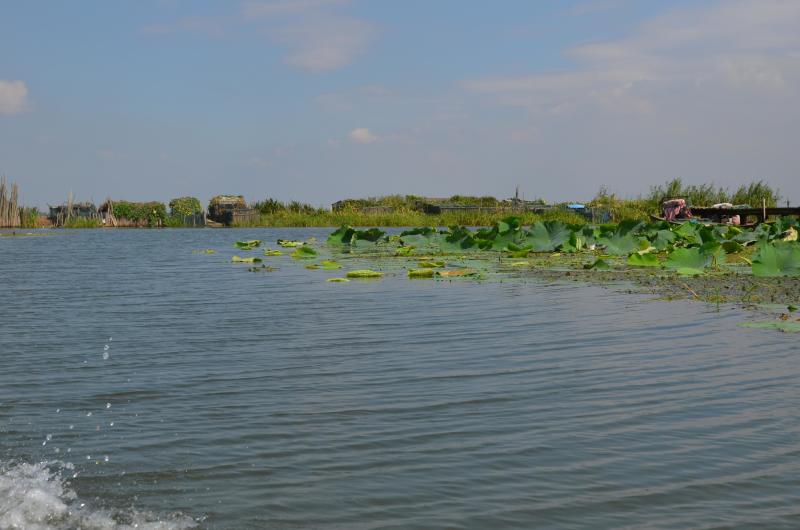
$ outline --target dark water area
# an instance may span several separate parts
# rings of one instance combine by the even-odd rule
[[[252,230],[95,230],[58,233],[51,237],[0,239],[0,528],[293,529],[448,528],[800,528],[800,348],[795,335],[737,327],[748,315],[734,308],[686,302],[663,302],[581,283],[440,281],[410,281],[402,275],[340,284],[324,282],[342,271],[311,271],[285,260],[277,272],[253,274],[230,261],[236,239],[325,238],[328,229],[256,229]],[[212,255],[192,254],[203,247],[221,251]]]

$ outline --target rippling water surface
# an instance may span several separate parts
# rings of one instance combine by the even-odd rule
[[[332,274],[288,264],[275,273],[253,274],[229,262],[235,239],[325,236],[329,230],[96,230],[33,238],[0,238],[0,528],[226,528],[800,528],[800,352],[796,336],[736,327],[747,316],[735,310],[685,302],[666,303],[586,285],[512,281],[500,283],[410,281],[401,276],[342,284],[325,283]],[[191,254],[201,248],[221,249],[216,255]]]

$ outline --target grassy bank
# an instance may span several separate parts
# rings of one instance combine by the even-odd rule
[[[371,227],[375,226],[392,227],[425,226],[488,226],[513,213],[511,212],[465,212],[430,215],[410,210],[402,210],[389,213],[365,213],[354,210],[346,210],[336,211],[322,210],[295,212],[286,210],[269,214],[262,214],[259,222],[235,225],[239,227],[336,227],[344,225],[359,227]],[[556,210],[540,214],[518,214],[525,224],[532,224],[540,220],[557,220],[570,224],[582,224],[586,222],[584,218],[569,211]]]
[[[490,226],[510,215],[518,216],[526,226],[539,221],[560,221],[566,224],[587,224],[587,219],[567,209],[565,203],[551,205],[542,213],[523,212],[519,209],[513,209],[511,199],[499,200],[494,197],[478,197],[454,195],[445,199],[426,199],[430,201],[477,208],[451,211],[439,214],[425,214],[419,205],[427,200],[423,197],[410,195],[390,195],[358,199],[346,199],[337,203],[335,210],[296,201],[284,202],[269,198],[248,205],[260,214],[256,219],[233,225],[237,227],[338,227],[344,225],[359,227],[454,226]],[[685,197],[690,206],[706,206],[726,202],[738,205],[747,204],[758,208],[764,202],[768,208],[777,206],[780,200],[780,193],[761,180],[732,190],[711,184],[694,185],[685,183],[680,179],[673,179],[663,185],[652,187],[648,194],[634,198],[622,198],[603,187],[585,205],[597,212],[608,213],[610,222],[629,220],[648,221],[651,215],[661,215],[661,203],[665,198]],[[186,226],[185,217],[203,212],[200,202],[194,197],[183,197],[170,202],[171,213],[167,214],[166,206],[156,202],[146,203],[114,202],[115,216],[140,225],[172,227],[177,228]],[[65,221],[64,228],[99,228],[103,226],[99,219],[72,218]],[[524,209],[547,206],[542,199],[516,203]],[[23,219],[23,226],[31,227],[37,226],[35,209]],[[248,206],[241,197],[241,208]]]

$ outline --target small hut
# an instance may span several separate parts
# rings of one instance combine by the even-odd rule
[[[98,215],[97,209],[93,203],[89,202],[83,202],[81,203],[68,203],[55,206],[49,206],[48,220],[56,227],[63,226],[69,219],[96,219]]]
[[[243,195],[219,195],[212,198],[209,203],[208,213],[208,217],[211,221],[228,226],[236,224],[246,224],[257,223],[260,219],[260,215],[259,211],[252,208],[248,208]]]

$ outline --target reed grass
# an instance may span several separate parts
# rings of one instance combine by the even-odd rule
[[[540,220],[557,220],[570,224],[586,224],[586,219],[572,212],[564,210],[554,210],[539,214],[508,211],[504,212],[483,212],[477,211],[449,212],[438,215],[431,215],[412,210],[402,210],[386,213],[366,213],[355,210],[347,210],[331,211],[319,209],[312,212],[279,211],[271,214],[262,214],[258,222],[237,224],[238,227],[337,227],[343,225],[358,227],[377,227],[452,226],[488,226],[510,215],[519,216],[524,224],[531,224]]]
[[[102,228],[103,224],[99,218],[72,217],[64,221],[63,228],[74,229],[83,229]]]

